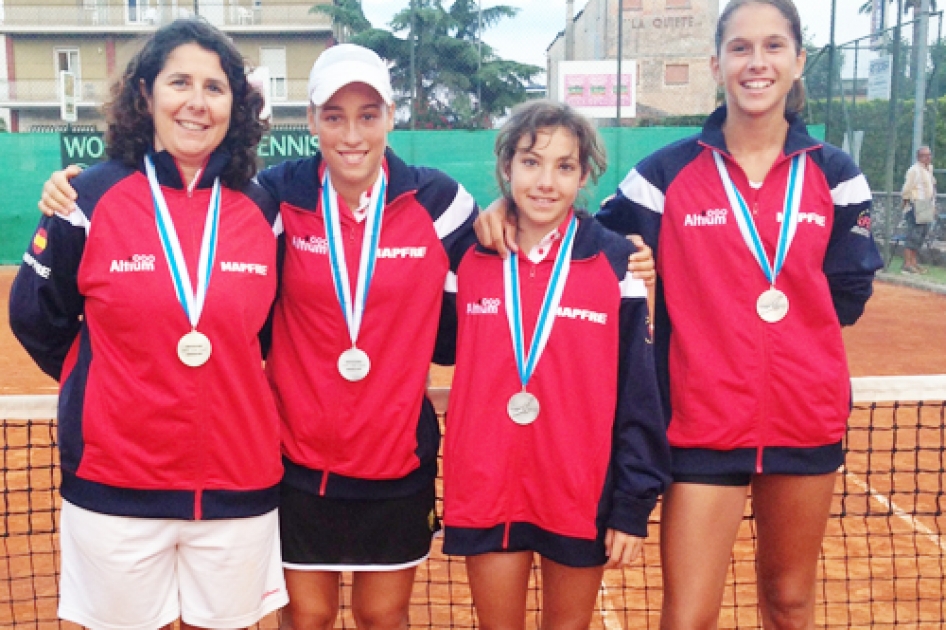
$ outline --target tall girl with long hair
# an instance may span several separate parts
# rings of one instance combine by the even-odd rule
[[[607,226],[624,233],[638,232],[654,250],[657,262],[655,345],[672,450],[673,480],[662,507],[661,536],[664,589],[662,629],[716,628],[731,552],[750,492],[757,531],[757,582],[764,628],[813,628],[817,561],[831,505],[851,398],[841,327],[855,323],[871,293],[873,274],[882,264],[870,232],[871,193],[864,177],[845,153],[810,136],[798,114],[805,99],[800,80],[806,59],[799,16],[791,0],[731,0],[718,21],[712,71],[725,94],[725,104],[709,117],[701,134],[658,151],[633,169],[597,217]]]

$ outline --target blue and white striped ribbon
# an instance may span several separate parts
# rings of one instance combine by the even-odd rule
[[[547,344],[570,270],[571,256],[578,219],[573,216],[567,228],[555,260],[551,277],[541,306],[529,351],[525,353],[524,333],[522,323],[522,312],[517,254],[509,255],[504,262],[504,286],[506,311],[512,337],[514,353],[521,383],[524,389],[536,369],[538,362]]]
[[[197,282],[197,291],[193,290],[180,242],[164,197],[158,182],[154,166],[149,156],[145,156],[145,167],[154,203],[157,228],[167,261],[175,291],[193,329],[196,329],[202,313],[212,273],[217,246],[220,214],[220,182],[218,177],[214,182],[204,227],[199,256]]]
[[[323,178],[322,204],[326,225],[326,235],[334,288],[345,318],[352,346],[355,347],[358,337],[376,261],[385,204],[386,184],[386,177],[383,169],[379,169],[379,175],[373,187],[368,209],[359,265],[354,300],[351,294],[350,276],[346,262],[341,231],[337,194],[333,187],[327,169]]]
[[[722,155],[714,150],[713,156],[738,226],[745,242],[771,285],[775,286],[776,279],[781,270],[797,229],[806,162],[804,154],[796,155],[791,162],[789,178],[787,183],[781,227],[775,253],[774,262],[770,263],[763,247],[759,233],[746,202],[735,186],[728,172]]]

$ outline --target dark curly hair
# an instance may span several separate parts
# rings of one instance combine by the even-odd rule
[[[208,51],[216,54],[227,77],[233,97],[229,129],[220,147],[232,156],[221,175],[221,181],[227,187],[239,189],[246,185],[257,172],[256,147],[269,125],[258,118],[263,105],[263,97],[246,79],[245,60],[228,36],[201,18],[188,18],[177,20],[158,29],[145,43],[143,47],[129,62],[121,78],[112,86],[111,97],[105,108],[107,122],[106,141],[108,155],[133,167],[138,167],[154,140],[154,122],[141,86],[151,95],[157,75],[161,72],[170,54],[181,45],[193,43]]]

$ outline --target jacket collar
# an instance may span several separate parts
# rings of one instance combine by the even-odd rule
[[[417,184],[416,180],[407,164],[389,147],[385,149],[384,156],[388,180],[385,202],[389,203],[405,193],[417,190]],[[313,176],[317,190],[321,191],[321,174],[323,170],[324,158],[320,151],[315,157]]]
[[[598,244],[593,226],[597,223],[591,220],[592,216],[584,209],[573,206],[569,214],[568,219],[573,215],[578,218],[578,224],[574,239],[572,260],[583,260],[596,253]],[[480,253],[498,256],[497,251],[485,247],[477,241],[475,245],[475,250]],[[567,227],[567,221],[563,221],[556,230],[562,235]],[[522,256],[526,256],[526,252],[520,252]]]
[[[800,115],[793,113],[786,113],[786,119],[790,125],[783,150],[783,155],[787,158],[799,153],[813,150],[821,147],[824,144],[808,134],[807,127]],[[700,139],[701,144],[729,155],[722,129],[723,124],[726,120],[727,112],[726,106],[722,105],[709,116],[704,124]]]
[[[146,154],[152,158],[159,184],[170,188],[185,189],[182,175],[174,158],[165,150],[157,151],[151,146]],[[209,157],[200,174],[197,188],[211,188],[215,180],[223,171],[230,160],[229,152],[218,148]],[[143,159],[139,170],[144,171]]]

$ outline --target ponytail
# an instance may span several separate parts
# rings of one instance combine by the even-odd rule
[[[806,100],[806,91],[801,78],[795,80],[787,96],[786,101],[785,110],[786,114],[801,114],[804,108]]]

